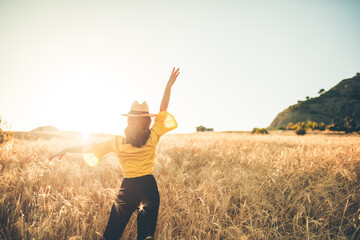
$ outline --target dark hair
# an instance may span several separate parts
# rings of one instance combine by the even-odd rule
[[[149,117],[128,117],[128,125],[124,132],[126,137],[126,141],[135,147],[141,148],[140,147],[144,145],[145,145],[150,135],[150,131],[149,126],[151,122],[151,118]]]

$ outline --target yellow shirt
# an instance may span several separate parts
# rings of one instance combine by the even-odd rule
[[[122,167],[125,178],[132,178],[152,174],[155,161],[155,154],[156,146],[159,141],[161,136],[177,127],[177,123],[174,118],[170,113],[163,111],[158,114],[152,127],[150,135],[145,145],[139,148],[135,147],[130,144],[123,144],[123,136],[116,136],[110,140],[93,145],[93,154],[84,154],[85,161],[91,166],[97,166],[101,161],[104,155],[110,152],[114,152],[117,156]]]

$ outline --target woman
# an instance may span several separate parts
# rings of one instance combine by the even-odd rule
[[[108,141],[100,143],[67,148],[57,153],[50,157],[52,159],[56,157],[60,158],[67,153],[93,153],[97,159],[94,163],[87,162],[92,166],[97,166],[101,161],[103,156],[110,152],[115,152],[122,167],[125,178],[123,179],[119,193],[116,200],[118,202],[113,204],[108,222],[102,239],[119,239],[121,236],[133,212],[138,209],[137,224],[137,239],[153,239],[157,221],[160,199],[156,182],[152,174],[155,160],[155,154],[156,146],[161,136],[171,130],[176,128],[177,124],[173,116],[167,112],[171,89],[179,74],[179,70],[174,68],[166,87],[158,115],[150,114],[146,102],[140,104],[136,101],[132,104],[130,113],[121,115],[127,116],[128,125],[124,132],[126,137],[117,136]],[[156,116],[155,122],[150,130],[151,118]]]

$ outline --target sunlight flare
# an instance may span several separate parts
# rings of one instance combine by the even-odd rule
[[[87,131],[82,131],[81,134],[81,143],[83,144],[88,142],[89,140],[90,133]]]

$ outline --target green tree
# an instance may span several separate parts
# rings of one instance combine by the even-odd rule
[[[287,130],[295,130],[295,124],[294,126],[293,122],[289,122],[286,127]]]
[[[305,135],[306,133],[305,124],[301,125],[303,124],[301,124],[297,126],[295,132],[297,135]]]
[[[344,129],[345,133],[351,133],[357,130],[357,128],[356,130],[358,124],[354,120],[349,117],[346,117],[344,120]]]
[[[312,129],[313,125],[313,122],[311,120],[307,120],[305,125],[305,129]]]
[[[325,89],[320,89],[318,93],[320,95],[322,95],[325,91]]]
[[[358,123],[353,119],[349,117],[346,117],[341,121],[327,126],[328,129],[332,131],[344,131],[345,133],[349,133],[356,132],[360,130],[360,123]]]
[[[316,130],[319,129],[319,124],[317,122],[313,122],[312,125],[312,130]]]
[[[295,131],[298,127],[305,128],[306,124],[305,122],[299,122],[295,124]]]
[[[322,122],[321,122],[318,127],[318,128],[320,131],[324,131],[326,129],[326,125]]]

